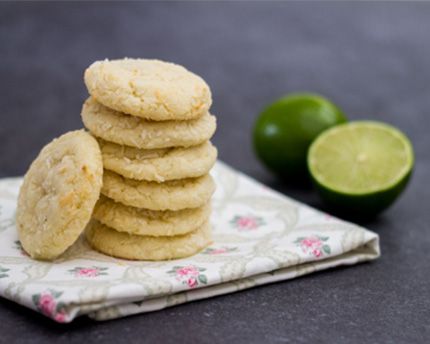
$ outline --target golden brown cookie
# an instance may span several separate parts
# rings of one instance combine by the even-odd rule
[[[216,121],[215,117],[206,112],[198,118],[184,121],[166,121],[160,122],[150,121],[140,118],[126,115],[106,107],[99,103],[93,98],[89,97],[84,103],[81,114],[84,125],[89,130],[96,136],[105,140],[119,144],[145,149],[152,149],[172,147],[188,147],[201,144],[210,139],[214,133],[216,128]]]
[[[102,153],[104,168],[115,172],[127,178],[139,180],[154,181],[161,182],[169,180],[198,177],[208,173],[215,163],[217,156],[217,150],[209,141],[197,146],[185,148],[181,147],[177,148],[169,148],[149,150],[145,150],[127,146],[123,146],[99,139],[99,142]]]
[[[207,203],[215,190],[215,185],[212,177],[208,174],[201,177],[169,181],[162,183],[141,181],[125,178],[120,175],[108,170],[104,170],[102,193],[106,196],[125,205],[152,210],[177,210],[200,207]]]
[[[86,237],[90,245],[96,250],[108,255],[120,258],[135,260],[169,260],[187,257],[197,253],[209,245],[212,241],[211,229],[208,221],[194,231],[180,236],[166,237],[139,236],[117,231],[102,224],[96,220],[92,220],[86,230]]]
[[[210,217],[210,205],[209,203],[197,208],[185,209],[177,211],[155,211],[127,206],[103,196],[102,195],[95,207],[93,214],[93,218],[106,225],[118,231],[137,235],[158,236],[169,236],[182,235],[192,231],[201,226]]]
[[[102,61],[95,62],[85,71],[84,80],[90,94],[101,103],[110,108],[121,112],[155,121],[176,120],[187,120],[199,117],[207,112],[212,102],[210,89],[203,79],[187,70],[183,67],[175,64],[157,60],[137,59],[125,59],[120,60]]]
[[[101,153],[97,141],[89,134],[82,130],[67,133],[54,140],[43,148],[38,156],[33,162],[26,174],[19,194],[16,219],[19,238],[24,248],[33,258],[51,260],[56,258],[74,243],[84,229],[90,218],[101,189],[103,171]]]

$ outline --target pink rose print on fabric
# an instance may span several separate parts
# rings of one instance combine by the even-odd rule
[[[54,320],[60,323],[62,323],[66,322],[66,314],[60,312],[55,315]]]
[[[101,275],[106,275],[109,273],[105,272],[109,269],[105,267],[100,267],[95,266],[91,267],[76,267],[73,269],[67,271],[72,274],[76,277],[80,277],[83,278],[87,277],[89,278],[93,278],[97,277]]]
[[[178,277],[187,276],[195,276],[199,275],[199,272],[197,267],[191,266],[187,266],[185,267],[181,267],[176,270],[176,273]]]
[[[46,293],[42,293],[44,294],[41,294],[38,302],[38,306],[43,314],[50,316],[54,313],[56,307],[56,303],[54,297],[50,294]]]
[[[234,228],[235,228],[240,231],[246,231],[255,230],[259,228],[261,226],[265,224],[265,222],[263,218],[251,215],[241,216],[243,215],[236,215],[230,220],[230,224],[232,224]]]
[[[213,248],[209,247],[202,252],[202,254],[211,255],[217,255],[234,252],[239,248],[235,247],[229,247],[223,246],[225,247]]]
[[[331,249],[329,245],[325,243],[330,237],[326,237],[317,235],[313,235],[306,237],[299,237],[293,242],[300,247],[304,253],[311,255],[317,258],[321,258],[323,256],[331,253]]]
[[[58,291],[53,290],[49,290],[38,294],[34,294],[32,297],[33,302],[39,312],[53,319],[58,322],[62,323],[67,322],[67,316],[64,303],[57,301],[63,293]]]
[[[186,266],[175,266],[167,272],[170,275],[175,276],[175,279],[186,285],[190,288],[194,288],[202,284],[207,284],[207,279],[206,275],[202,273],[207,269],[199,267],[192,265]]]
[[[193,288],[197,286],[198,284],[197,279],[194,277],[190,277],[187,281],[188,286],[191,288]]]

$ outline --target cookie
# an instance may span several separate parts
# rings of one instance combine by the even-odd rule
[[[210,204],[208,203],[198,208],[187,209],[176,211],[155,211],[127,206],[103,196],[102,195],[94,208],[93,217],[101,223],[118,231],[137,235],[158,236],[169,236],[182,235],[192,231],[201,226],[210,217]]]
[[[207,112],[212,102],[210,89],[203,79],[181,66],[175,64],[157,60],[137,59],[127,59],[98,61],[92,64],[85,72],[84,79],[89,93],[99,102],[110,108],[121,112],[155,121],[176,120],[187,120],[199,117]]]
[[[197,253],[209,245],[212,241],[211,231],[209,221],[206,221],[203,225],[192,232],[180,236],[166,237],[139,236],[117,231],[102,224],[96,220],[92,220],[86,230],[86,238],[90,245],[96,250],[102,253],[119,258],[134,260],[169,260],[187,257]]]
[[[99,196],[102,183],[103,170],[101,153],[97,141],[89,134],[81,130],[67,133],[56,139],[44,147],[31,165],[25,176],[19,193],[16,218],[17,227],[19,238],[24,249],[32,257],[38,259],[51,260],[56,258],[75,242],[89,221],[95,204]]]
[[[153,149],[171,147],[186,147],[198,145],[210,139],[214,133],[216,128],[216,121],[215,117],[206,112],[198,118],[185,121],[168,121],[160,122],[150,121],[140,118],[127,115],[108,108],[97,102],[95,99],[90,97],[84,103],[81,114],[84,125],[88,129],[96,136],[105,140],[119,144],[145,149]]]
[[[120,175],[105,169],[103,177],[103,181],[102,194],[116,201],[130,206],[152,210],[177,210],[200,207],[207,203],[215,190],[215,185],[212,177],[208,174],[201,177],[168,181],[163,183],[141,181],[125,178]]]
[[[132,147],[119,145],[99,139],[99,143],[102,153],[104,168],[115,172],[125,177],[132,179],[161,182],[169,180],[197,177],[207,174],[214,164],[217,157],[217,149],[208,141],[200,145],[186,148],[181,147],[177,148],[169,148],[149,150],[145,150]]]

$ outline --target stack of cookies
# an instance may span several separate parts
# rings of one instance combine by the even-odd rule
[[[216,160],[217,150],[209,141],[216,129],[216,119],[208,112],[212,101],[209,87],[200,77],[177,65],[156,60],[132,59],[94,62],[85,72],[85,80],[90,96],[84,103],[81,114],[85,127],[97,138],[101,150],[104,170],[101,196],[95,207],[92,219],[86,230],[86,237],[92,246],[103,253],[121,258],[145,260],[162,260],[186,257],[199,251],[211,243],[210,214],[210,202],[215,186],[209,172]]]

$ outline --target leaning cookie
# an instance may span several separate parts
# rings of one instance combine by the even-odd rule
[[[201,226],[209,218],[210,212],[210,204],[208,203],[201,207],[181,210],[177,211],[155,211],[127,206],[103,196],[102,195],[95,207],[93,214],[93,218],[106,225],[118,231],[137,235],[158,236],[171,236],[182,235],[190,232]]]
[[[215,163],[217,156],[217,150],[209,141],[197,146],[185,148],[181,147],[149,150],[145,150],[132,147],[119,145],[99,139],[99,142],[102,153],[104,168],[115,172],[125,177],[138,180],[155,181],[160,182],[177,179],[198,177],[208,173]]]
[[[192,232],[183,235],[170,237],[158,237],[134,235],[116,231],[102,224],[95,220],[92,220],[86,230],[86,237],[90,245],[96,250],[102,253],[119,258],[134,260],[169,260],[187,257],[195,254],[211,244],[212,240],[209,220]]]
[[[45,146],[30,167],[26,174],[19,194],[16,218],[17,227],[19,238],[24,249],[32,258],[50,260],[56,258],[75,242],[84,229],[90,218],[101,189],[103,171],[101,153],[96,140],[89,134],[82,130],[67,133]]]
[[[145,149],[153,149],[171,147],[186,147],[198,145],[210,139],[214,133],[216,128],[216,121],[215,117],[206,112],[198,118],[184,121],[168,121],[160,122],[150,121],[118,112],[100,104],[94,98],[90,97],[85,102],[82,109],[81,114],[84,125],[89,130],[96,136],[105,140],[119,144]]]
[[[127,59],[98,61],[94,63],[85,71],[84,80],[90,94],[104,105],[115,110],[151,120],[157,121],[174,120],[187,120],[199,117],[207,112],[212,102],[210,89],[203,79],[181,66],[175,64],[157,60],[137,59]]]
[[[103,177],[103,181],[102,194],[116,201],[130,206],[152,210],[179,210],[200,207],[207,203],[215,190],[215,185],[212,177],[208,174],[201,177],[169,181],[162,183],[141,181],[125,178],[120,175],[105,169]]]

